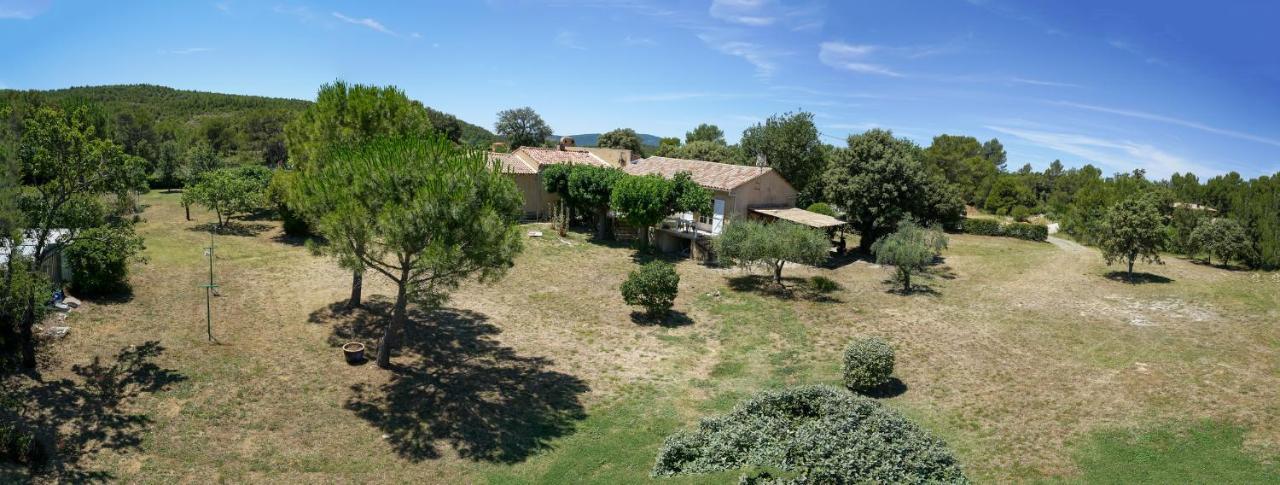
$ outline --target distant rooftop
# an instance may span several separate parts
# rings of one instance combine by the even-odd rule
[[[655,156],[632,162],[624,168],[625,172],[634,175],[658,174],[668,179],[680,172],[689,172],[693,180],[702,186],[718,190],[729,191],[772,170],[768,167],[737,165],[698,160],[681,159]]]

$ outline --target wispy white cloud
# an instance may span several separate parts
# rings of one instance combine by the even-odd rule
[[[1014,83],[1038,86],[1054,87],[1077,88],[1083,87],[1082,85],[1065,82],[1041,80],[1017,77],[1015,77],[1009,80]]]
[[[51,0],[0,0],[0,19],[6,19],[29,20],[45,12],[51,5]]]
[[[388,28],[380,22],[371,18],[354,18],[335,11],[331,13],[333,17],[344,22],[365,27],[378,32],[393,36],[399,37],[400,35],[394,31]]]
[[[1107,42],[1111,47],[1142,58],[1148,64],[1167,66],[1168,62],[1161,58],[1149,55],[1138,45],[1129,41],[1120,39],[1108,39]]]
[[[769,2],[765,0],[712,0],[709,10],[711,17],[733,23],[756,27],[773,25],[778,19],[776,17],[765,14],[762,10]]]
[[[880,46],[861,44],[849,44],[841,42],[828,41],[820,43],[819,50],[819,59],[822,63],[835,68],[854,72],[895,77],[902,77],[903,75],[884,65],[867,62],[872,53],[880,50]]]
[[[647,37],[635,37],[628,34],[624,39],[624,44],[628,46],[650,47],[658,45],[654,39]]]
[[[578,50],[586,50],[587,48],[581,44],[576,33],[568,31],[561,31],[554,37],[554,42],[561,47]]]
[[[755,67],[757,75],[764,78],[770,77],[777,70],[777,58],[787,54],[752,42],[736,40],[723,40],[711,34],[698,34],[699,39],[714,49],[724,54],[739,57],[743,59]]]
[[[1176,172],[1212,173],[1216,171],[1205,166],[1189,161],[1183,157],[1169,153],[1149,144],[1125,140],[1114,140],[1078,134],[987,125],[985,128],[1044,147],[1080,157],[1086,162],[1097,163],[1114,172],[1125,171],[1136,167],[1144,169],[1147,174],[1157,177],[1166,177]]]
[[[158,50],[158,54],[179,55],[186,55],[216,51],[216,49],[207,47],[187,47],[189,48],[169,49],[164,49]]]
[[[1199,122],[1139,111],[1113,108],[1065,101],[1054,101],[1050,103],[1081,109],[1141,119],[1175,125],[1195,129],[1209,133],[1241,139],[1274,146],[1280,146],[1280,139],[1271,138],[1233,130],[1215,127]]]

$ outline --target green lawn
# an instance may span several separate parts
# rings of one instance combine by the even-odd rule
[[[118,481],[626,483],[646,481],[663,437],[762,389],[800,383],[838,383],[840,348],[853,337],[883,336],[896,346],[901,393],[883,399],[951,443],[970,477],[982,482],[1033,481],[1101,482],[1152,476],[1163,482],[1204,482],[1267,477],[1280,451],[1280,274],[1221,270],[1170,257],[1167,265],[1140,267],[1169,281],[1135,285],[1113,281],[1094,250],[1068,251],[1050,244],[956,235],[927,290],[907,297],[889,292],[891,269],[855,261],[830,270],[787,266],[789,292],[779,292],[744,272],[680,261],[681,292],[670,327],[635,321],[617,293],[620,282],[642,260],[628,246],[595,244],[583,233],[530,239],[508,276],[493,285],[464,285],[440,312],[414,311],[411,335],[395,372],[343,363],[338,345],[351,340],[375,342],[392,290],[376,275],[367,276],[368,310],[347,314],[333,311],[349,291],[350,275],[281,235],[276,221],[242,221],[241,235],[218,236],[216,268],[222,295],[213,301],[216,343],[205,341],[203,282],[208,233],[195,228],[212,217],[194,210],[195,222],[185,222],[176,194],[145,194],[147,264],[134,267],[134,293],[125,301],[91,302],[68,318],[72,334],[53,346],[46,378],[76,377],[71,367],[153,339],[166,347],[152,362],[182,378],[129,398],[122,407],[146,420],[129,430],[140,442],[109,448],[92,439],[70,468],[100,472]],[[811,276],[829,277],[839,288],[822,294],[806,283]],[[736,482],[737,473],[662,482]],[[1177,423],[1231,423],[1228,432]]]

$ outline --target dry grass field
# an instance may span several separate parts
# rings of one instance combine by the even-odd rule
[[[128,428],[139,440],[111,447],[86,438],[85,453],[67,467],[138,482],[575,482],[626,483],[645,480],[663,436],[762,388],[799,383],[838,383],[840,348],[855,336],[881,335],[898,347],[897,384],[884,390],[882,399],[950,442],[971,477],[979,481],[1102,481],[1119,473],[1138,473],[1152,450],[1183,450],[1177,461],[1203,465],[1175,467],[1157,457],[1148,466],[1170,472],[1169,481],[1277,480],[1280,430],[1280,274],[1232,271],[1169,257],[1166,265],[1139,268],[1149,275],[1136,284],[1115,280],[1092,248],[961,235],[953,237],[937,276],[912,296],[889,292],[891,270],[858,260],[823,269],[787,266],[789,291],[776,291],[748,273],[680,261],[681,289],[673,319],[662,326],[634,320],[617,287],[640,258],[626,245],[599,245],[585,236],[531,238],[508,276],[493,285],[466,285],[438,312],[414,311],[411,334],[394,371],[344,364],[338,345],[353,339],[373,344],[389,309],[390,288],[372,272],[366,279],[367,310],[346,314],[338,310],[349,289],[350,275],[281,234],[277,221],[241,221],[239,235],[218,235],[215,268],[221,293],[213,301],[215,343],[206,342],[203,288],[209,215],[193,210],[196,222],[186,222],[176,194],[153,193],[143,196],[147,263],[134,267],[132,296],[89,304],[70,315],[71,335],[49,347],[47,379],[73,377],[72,366],[154,340],[164,349],[150,361],[168,374],[163,386],[137,393],[121,405],[144,420]],[[821,292],[809,280],[818,275],[838,283],[835,291]],[[737,480],[733,473],[687,481]]]

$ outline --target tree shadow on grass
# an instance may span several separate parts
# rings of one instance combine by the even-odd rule
[[[501,331],[482,314],[462,309],[440,309],[432,311],[410,308],[398,362],[388,383],[379,385],[355,384],[345,407],[381,430],[397,454],[412,461],[440,458],[442,444],[450,445],[460,457],[475,461],[516,463],[549,446],[551,440],[572,433],[576,422],[587,417],[578,396],[590,390],[584,381],[574,376],[550,370],[551,360],[540,357],[522,356],[492,338]],[[393,308],[386,298],[367,301],[363,307],[344,316],[330,312],[335,326],[329,343],[336,345],[351,341],[376,344]]]
[[[1171,278],[1144,272],[1135,272],[1130,276],[1127,272],[1121,271],[1112,271],[1103,275],[1108,279],[1115,281],[1133,284],[1146,284],[1151,283],[1166,284],[1175,281]]]
[[[11,419],[22,429],[31,431],[48,459],[46,465],[32,469],[36,475],[49,475],[57,481],[74,482],[111,481],[114,477],[109,472],[85,469],[86,457],[100,450],[123,450],[140,447],[143,431],[153,422],[147,415],[127,412],[128,402],[142,394],[159,392],[178,382],[186,381],[186,377],[173,370],[163,368],[151,361],[165,350],[157,341],[149,341],[140,345],[127,347],[119,352],[111,362],[105,364],[96,356],[88,365],[76,365],[71,368],[77,379],[44,380],[37,374],[4,376],[4,394],[15,391],[14,407],[0,406],[0,413],[6,420]]]
[[[940,297],[941,293],[928,284],[916,283],[911,284],[910,289],[904,288],[901,282],[893,278],[882,280],[882,283],[890,286],[884,293],[902,296],[920,295],[934,297]]]
[[[838,283],[823,276],[817,276],[807,279],[795,277],[783,277],[781,285],[775,283],[771,276],[749,274],[727,278],[729,288],[738,292],[747,292],[787,300],[799,299],[808,301],[828,303],[839,303],[843,301],[831,295],[842,288]]]
[[[890,377],[887,381],[874,388],[860,392],[865,396],[877,399],[884,399],[897,397],[905,393],[909,388],[905,383],[896,377]]]
[[[85,301],[101,305],[112,305],[128,303],[134,298],[134,294],[132,286],[127,283],[123,283],[118,286],[109,290],[100,292],[89,292],[75,291],[74,284],[72,290],[74,291],[73,295]]]
[[[255,237],[272,228],[269,224],[234,221],[227,221],[224,226],[220,227],[216,222],[210,222],[196,225],[188,228],[189,231],[204,232],[212,232],[217,235],[223,235],[247,237]]]
[[[666,314],[659,316],[654,316],[642,311],[634,311],[630,313],[631,322],[641,325],[654,325],[669,328],[673,328],[685,326],[695,323],[685,312],[674,310],[670,310]]]

